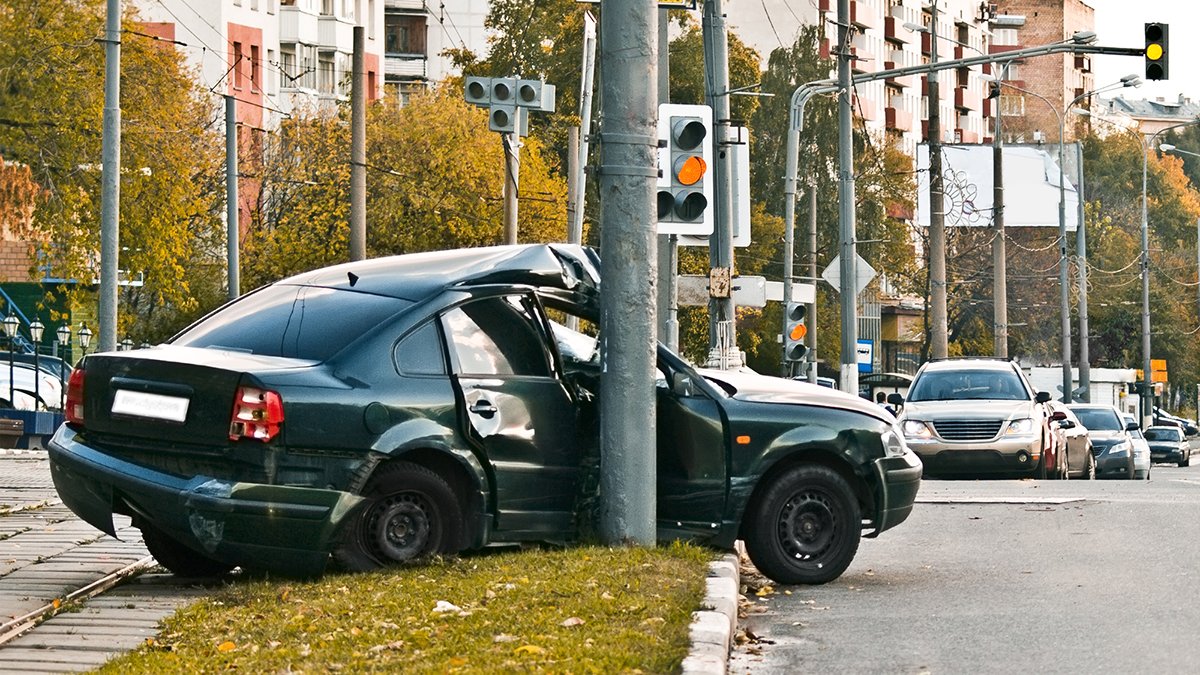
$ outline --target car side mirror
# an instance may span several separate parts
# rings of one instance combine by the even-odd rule
[[[688,374],[683,372],[676,372],[672,374],[672,392],[678,396],[689,397],[694,395],[694,386],[692,380]]]
[[[1051,401],[1051,396],[1049,392],[1041,391],[1036,393],[1035,401],[1038,403],[1045,403]]]
[[[1140,429],[1140,425],[1136,422],[1128,422],[1125,426],[1125,431],[1134,431]]]
[[[1070,429],[1075,428],[1076,424],[1070,420],[1064,419],[1059,421],[1060,428],[1065,429]]]
[[[1066,416],[1065,412],[1061,411],[1056,411],[1051,414],[1050,419],[1054,421],[1059,421],[1066,420]]]
[[[887,403],[893,405],[898,406],[902,406],[904,403],[904,397],[900,393],[894,392],[895,393],[888,394],[886,398]]]

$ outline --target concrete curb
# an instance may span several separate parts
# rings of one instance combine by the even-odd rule
[[[710,564],[706,583],[707,587],[701,610],[693,613],[689,631],[691,645],[689,654],[682,663],[681,672],[685,675],[726,675],[733,636],[736,630],[740,579],[739,558],[733,554],[728,554]]]

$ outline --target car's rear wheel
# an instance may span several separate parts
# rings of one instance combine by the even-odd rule
[[[1127,479],[1132,481],[1135,477],[1135,467],[1134,462],[1131,451],[1130,458],[1127,467]]]
[[[1069,480],[1070,476],[1069,465],[1069,449],[1064,447],[1062,454],[1058,459],[1057,468],[1057,478],[1061,480]]]
[[[1089,446],[1087,450],[1085,470],[1084,469],[1083,478],[1087,480],[1094,480],[1096,477],[1096,469],[1095,458],[1090,446]]]
[[[761,572],[778,582],[789,584],[823,584],[840,576],[852,561],[860,541],[862,524],[858,501],[847,480],[830,468],[818,465],[806,465],[790,468],[771,482],[746,516],[745,541],[748,555]]]
[[[421,560],[440,553],[452,553],[460,550],[464,523],[461,506],[453,490],[445,480],[429,469],[409,462],[396,462],[382,466],[363,491],[365,501],[344,527],[341,542],[333,554],[337,562],[349,570],[360,571]]]
[[[143,543],[159,564],[181,577],[216,577],[228,573],[234,566],[210,558],[184,545],[157,528],[144,521],[137,525],[142,533]]]

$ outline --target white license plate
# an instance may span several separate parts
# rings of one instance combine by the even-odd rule
[[[164,420],[183,423],[186,419],[190,401],[186,398],[126,390],[116,390],[111,412],[116,415],[123,415]]]

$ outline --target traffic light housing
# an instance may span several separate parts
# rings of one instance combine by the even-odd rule
[[[784,344],[784,361],[789,363],[803,361],[807,355],[808,349],[804,342],[807,332],[807,327],[805,322],[807,310],[806,305],[802,303],[786,303],[785,307],[784,328],[783,340]]]
[[[1145,77],[1147,81],[1168,79],[1168,24],[1162,23],[1144,23],[1145,45],[1144,57],[1145,67]]]
[[[712,159],[713,131],[711,107],[702,105],[662,104],[659,108],[658,136],[659,140],[659,173],[657,197],[658,229],[659,234],[708,235],[713,232],[713,164]]]

